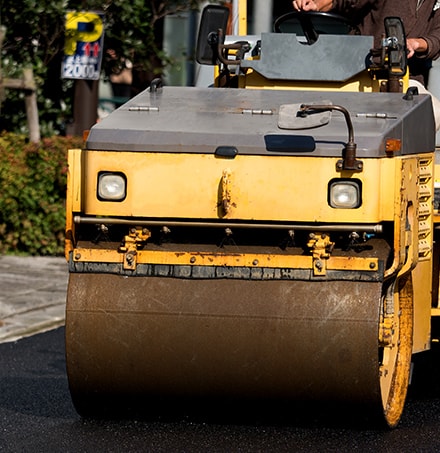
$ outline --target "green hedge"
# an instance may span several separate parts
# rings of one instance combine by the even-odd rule
[[[2,133],[0,137],[0,254],[41,255],[62,255],[64,250],[65,200],[67,169],[67,149],[82,147],[82,138],[57,136],[50,138],[44,139],[38,144],[28,143],[26,137],[10,133]]]

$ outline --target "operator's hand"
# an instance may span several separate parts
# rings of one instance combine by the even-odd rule
[[[328,12],[332,7],[332,0],[293,0],[292,4],[294,9],[298,11],[321,11]]]
[[[293,0],[292,4],[293,4],[294,9],[298,11],[317,11],[319,10],[317,5],[314,0]]]
[[[416,53],[422,53],[427,51],[428,47],[428,45],[424,38],[408,38],[407,41],[407,57],[410,58]]]

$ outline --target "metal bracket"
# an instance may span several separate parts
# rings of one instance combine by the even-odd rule
[[[124,253],[123,264],[123,268],[127,270],[135,270],[137,262],[137,251],[139,247],[145,244],[147,240],[151,237],[151,232],[146,228],[134,227],[130,229],[129,234],[124,236],[124,238],[119,249],[120,252]]]
[[[307,246],[311,249],[313,257],[313,272],[315,276],[326,276],[326,261],[330,256],[334,246],[334,242],[330,241],[330,237],[326,234],[319,234],[311,233],[309,236],[309,240]]]

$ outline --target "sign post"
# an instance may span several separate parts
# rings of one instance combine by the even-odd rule
[[[98,104],[98,90],[102,59],[104,32],[103,14],[96,12],[67,12],[66,17],[66,35],[64,56],[62,64],[62,77],[75,80],[75,88],[73,111],[73,123],[67,132],[74,135],[82,135],[83,131],[87,130],[96,123]]]

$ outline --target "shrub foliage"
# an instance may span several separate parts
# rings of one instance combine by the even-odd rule
[[[59,255],[63,253],[64,245],[65,210],[65,200],[67,169],[67,149],[82,146],[81,138],[63,137],[58,136],[44,139],[38,144],[27,142],[25,136],[17,135],[10,133],[3,133],[0,138],[0,255],[9,253],[31,255]]]

